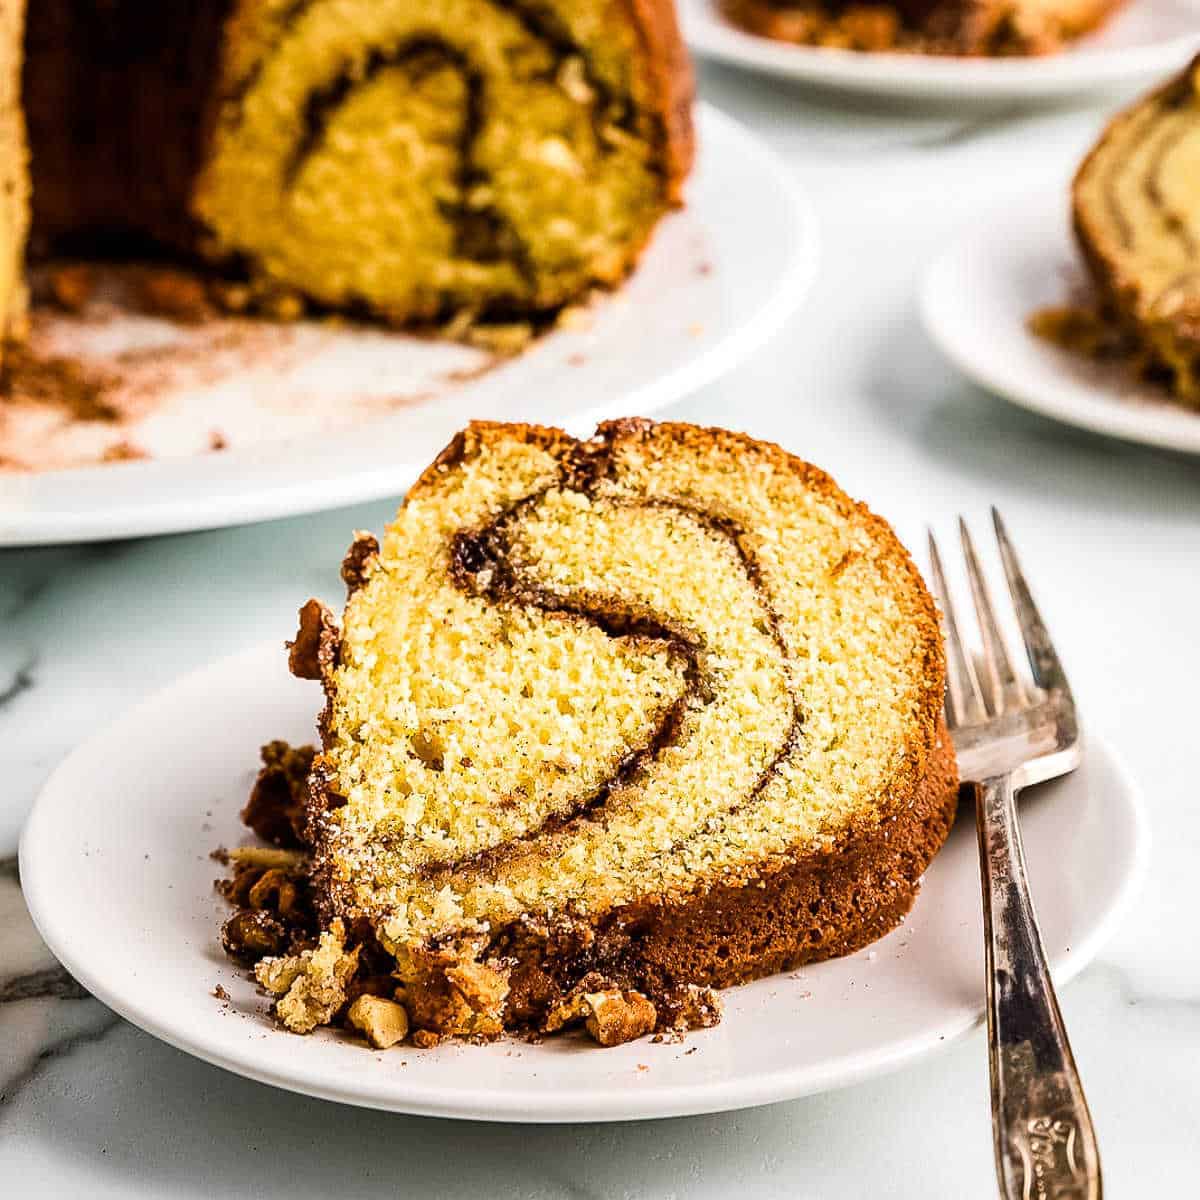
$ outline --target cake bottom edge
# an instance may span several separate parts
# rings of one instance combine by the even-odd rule
[[[389,954],[376,942],[367,923],[333,920],[322,930],[310,923],[298,953],[258,957],[254,976],[277,997],[274,1013],[283,1026],[301,1034],[326,1023],[350,1027],[378,1048],[406,1039],[425,1047],[451,1036],[484,1041],[506,1033],[537,1037],[581,1024],[600,1045],[615,1045],[649,1033],[670,1037],[720,1020],[720,1000],[715,990],[852,953],[884,937],[901,923],[915,901],[925,871],[950,833],[958,807],[958,774],[950,738],[941,727],[926,773],[909,801],[882,822],[851,833],[835,848],[768,865],[750,883],[714,886],[681,901],[640,900],[590,921],[568,921],[549,927],[520,922],[483,941],[451,942]],[[269,902],[279,889],[258,886]],[[247,919],[244,907],[227,925]]]

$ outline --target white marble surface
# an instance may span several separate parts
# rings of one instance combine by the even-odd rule
[[[888,517],[912,544],[930,520],[946,531],[956,510],[981,519],[992,501],[1006,513],[1041,595],[1090,723],[1122,751],[1146,789],[1155,841],[1149,885],[1115,940],[1061,998],[1097,1121],[1111,1196],[1189,1195],[1200,1160],[1200,963],[1191,911],[1200,842],[1196,803],[1196,681],[1200,676],[1200,462],[1102,440],[1028,415],[970,388],[941,363],[921,333],[912,297],[922,268],[957,229],[1060,183],[1102,119],[1105,105],[1024,116],[1014,113],[921,114],[822,97],[722,71],[703,72],[706,96],[755,127],[785,156],[811,191],[824,228],[823,269],[809,308],[765,352],[726,381],[676,408],[680,418],[740,426],[810,457]],[[117,1020],[59,972],[27,924],[11,862],[0,870],[0,1194],[53,1196],[404,1195],[519,1197],[985,1197],[993,1194],[984,1043],[978,1034],[916,1067],[839,1093],[748,1112],[659,1123],[531,1129],[457,1124],[368,1113],[276,1092],[196,1062]],[[380,528],[392,503],[218,533],[0,554],[0,728],[5,760],[0,796],[0,860],[14,853],[18,828],[42,780],[72,745],[147,692],[218,655],[289,632],[297,604],[311,593],[339,596],[336,567],[353,527]]]

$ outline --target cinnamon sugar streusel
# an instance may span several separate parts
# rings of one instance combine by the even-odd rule
[[[231,876],[216,881],[217,890],[237,911],[223,923],[221,938],[226,954],[241,966],[251,968],[257,983],[276,998],[272,1011],[283,1026],[293,1032],[306,1034],[321,1025],[338,1023],[380,1050],[408,1041],[420,1048],[432,1048],[449,1035],[484,1041],[502,1034],[504,1025],[496,1016],[508,999],[509,984],[501,964],[444,961],[447,952],[431,951],[423,973],[419,963],[407,964],[405,986],[388,968],[387,956],[336,921],[322,933],[315,913],[303,837],[303,811],[315,750],[274,740],[261,749],[262,766],[241,815],[244,824],[275,846],[250,846],[214,852],[214,857],[231,868]],[[577,1025],[602,1046],[616,1046],[662,1027],[679,1030],[707,1027],[719,1021],[720,1001],[712,988],[682,988],[665,998],[661,1014],[649,998],[633,989],[621,989],[595,972],[549,1013],[531,1033],[550,1032]],[[439,1034],[415,1024],[435,1025]]]

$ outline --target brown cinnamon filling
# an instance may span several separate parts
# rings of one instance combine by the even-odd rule
[[[457,587],[497,602],[535,608],[593,624],[611,637],[631,637],[662,642],[684,661],[685,691],[661,713],[647,742],[629,749],[609,776],[589,794],[579,797],[566,812],[552,814],[538,825],[509,840],[456,859],[428,861],[418,868],[424,878],[443,877],[465,870],[487,872],[533,849],[537,839],[568,830],[582,821],[605,822],[611,795],[629,783],[666,749],[680,743],[684,717],[690,705],[711,703],[716,684],[702,664],[703,639],[664,614],[633,605],[618,596],[551,592],[514,565],[511,555],[511,528],[551,489],[546,487],[513,503],[482,529],[458,532],[451,543],[450,574]],[[735,521],[675,500],[650,499],[615,503],[675,510],[697,522],[710,534],[730,543],[764,611],[768,631],[785,661],[791,656],[758,561],[745,545],[745,533]],[[793,694],[791,720],[780,746],[744,799],[725,813],[740,811],[759,796],[797,746],[804,716]],[[592,495],[606,465],[602,458],[565,465],[559,486],[571,486]]]

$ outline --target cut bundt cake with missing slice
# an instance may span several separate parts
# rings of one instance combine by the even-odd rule
[[[670,0],[215,0],[146,4],[140,0],[42,0],[29,8],[23,86],[32,153],[34,244],[76,252],[155,246],[202,259],[249,285],[220,293],[276,311],[295,312],[304,304],[369,313],[396,324],[490,317],[509,319],[549,314],[598,285],[616,285],[632,267],[662,214],[679,202],[692,157],[692,78]]]
[[[1175,396],[1189,405],[1200,406],[1200,62],[1198,58],[1184,73],[1116,117],[1081,166],[1074,181],[1072,196],[1075,232],[1101,298],[1103,314],[1112,317],[1150,369],[1165,375]]]
[[[327,1020],[350,998],[348,956],[364,955],[385,978],[419,1038],[554,1029],[579,1020],[602,1042],[716,1019],[710,989],[853,950],[887,933],[911,906],[921,875],[947,835],[956,808],[956,769],[942,721],[943,659],[936,611],[912,562],[885,523],[845,496],[825,474],[773,446],[728,432],[630,420],[604,426],[588,442],[531,426],[473,425],[420,477],[381,543],[360,535],[343,569],[350,593],[342,623],[315,600],[306,605],[291,660],[295,673],[321,680],[327,696],[309,786],[310,881],[324,933],[319,946],[259,964],[259,980],[282,997],[277,1013],[294,1030],[316,1024],[303,998],[320,991]]]

